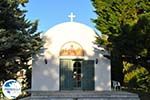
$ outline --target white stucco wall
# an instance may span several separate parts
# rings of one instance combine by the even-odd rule
[[[110,77],[110,61],[102,56],[100,53],[100,51],[95,48],[94,47],[93,43],[95,39],[96,34],[95,33],[93,30],[85,25],[79,23],[73,22],[64,22],[66,23],[59,24],[55,26],[50,29],[45,33],[44,38],[46,41],[45,45],[44,46],[45,50],[42,52],[41,53],[39,57],[33,57],[36,58],[34,62],[33,60],[32,80],[32,90],[39,90],[58,91],[59,89],[59,53],[62,46],[66,43],[70,41],[74,41],[80,44],[83,48],[85,52],[85,57],[84,55],[83,59],[90,59],[95,60],[97,57],[98,61],[98,64],[95,64],[95,90],[99,91],[104,90],[109,90],[111,89],[110,84],[111,86]],[[44,59],[47,59],[48,63],[46,64],[44,63]]]

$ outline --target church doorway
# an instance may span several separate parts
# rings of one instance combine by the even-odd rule
[[[60,59],[60,90],[94,90],[94,61],[92,60],[74,59]]]
[[[84,60],[84,50],[80,44],[74,41],[71,41],[66,43],[61,47],[60,54],[60,90],[94,90],[94,60]]]

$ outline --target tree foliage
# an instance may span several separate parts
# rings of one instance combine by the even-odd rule
[[[125,61],[144,67],[150,72],[150,61],[149,63],[150,55],[150,27],[150,1],[148,0],[92,0],[93,5],[95,8],[95,13],[97,14],[97,18],[92,21],[96,24],[96,28],[102,32],[102,36],[100,39],[98,36],[96,41],[99,46],[99,44],[101,45],[111,52],[111,56],[112,72],[112,76],[115,80],[122,81],[123,79],[122,71],[123,69],[123,61]],[[103,38],[103,37],[107,37],[108,38]]]
[[[42,45],[42,41],[40,37],[40,33],[38,32],[36,32],[38,23],[38,21],[36,21],[32,22],[25,18],[25,16],[26,10],[23,9],[28,1],[29,0],[0,0],[0,75],[0,81],[2,81],[7,80],[12,78],[16,78],[16,73],[22,69],[29,69],[30,64],[29,63],[30,60],[32,55],[38,52],[38,51]]]
[[[125,86],[128,86],[130,90],[131,89],[134,88],[146,91],[146,92],[150,92],[150,75],[149,73],[145,68],[138,65],[131,64],[126,62],[124,62],[125,68],[124,66],[125,79],[124,77]]]

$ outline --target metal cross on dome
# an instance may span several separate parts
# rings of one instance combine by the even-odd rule
[[[68,14],[68,18],[69,17],[71,22],[73,22],[74,18],[76,17],[73,13],[72,11],[69,16]]]

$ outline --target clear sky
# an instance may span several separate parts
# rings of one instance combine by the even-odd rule
[[[29,11],[26,14],[27,19],[33,21],[37,19],[39,20],[39,24],[38,31],[42,31],[45,32],[50,28],[57,24],[69,21],[71,20],[68,17],[68,15],[72,12],[76,15],[76,19],[75,17],[74,21],[82,23],[87,25],[91,27],[92,28],[94,28],[94,24],[92,23],[91,19],[96,17],[95,13],[94,12],[93,13],[94,9],[92,5],[92,2],[89,0],[29,0],[29,3],[27,4],[25,9]]]

